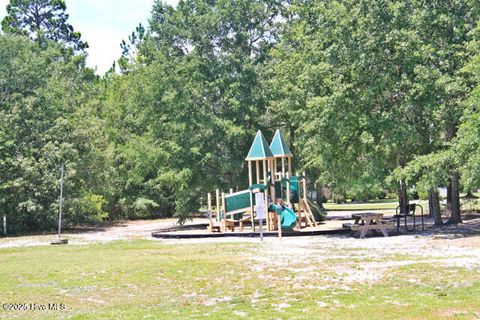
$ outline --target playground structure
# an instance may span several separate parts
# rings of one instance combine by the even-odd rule
[[[262,133],[258,131],[247,156],[249,185],[248,189],[235,192],[231,188],[228,194],[217,189],[215,193],[215,209],[213,209],[211,192],[207,195],[209,218],[209,232],[225,232],[229,230],[234,231],[237,223],[241,232],[243,232],[245,223],[249,221],[252,232],[255,232],[255,224],[259,222],[257,210],[265,210],[266,231],[278,230],[278,236],[282,238],[282,230],[292,230],[308,226],[312,227],[317,226],[317,222],[313,214],[307,198],[307,185],[305,175],[293,175],[292,168],[293,155],[281,134],[280,130],[277,130],[269,146]],[[276,199],[283,199],[284,205],[276,205]],[[257,201],[264,201],[258,204]],[[263,197],[258,195],[263,193]]]

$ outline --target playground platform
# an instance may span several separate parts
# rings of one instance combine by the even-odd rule
[[[247,224],[243,232],[235,231],[228,231],[223,233],[219,232],[214,232],[212,233],[208,231],[208,221],[204,223],[199,223],[159,230],[151,233],[152,237],[167,239],[183,239],[206,238],[239,237],[244,237],[249,238],[260,237],[258,226],[256,226],[255,232],[251,232],[251,227]],[[316,227],[307,227],[297,231],[289,231],[285,230],[281,233],[283,237],[313,236],[322,235],[349,234],[350,230],[346,229],[341,226],[343,221],[331,220],[323,221]],[[278,231],[266,231],[264,228],[263,237],[278,237]]]
[[[252,232],[250,224],[246,222],[244,232],[239,232],[237,227],[233,233],[232,231],[211,233],[208,229],[209,223],[209,219],[205,218],[197,218],[192,222],[182,225],[178,225],[166,227],[160,229],[152,232],[151,236],[156,238],[171,239],[215,238],[236,237],[252,238],[261,237],[257,225],[255,232]],[[339,212],[329,211],[325,221],[320,222],[317,227],[305,227],[298,231],[292,231],[282,230],[282,237],[320,236],[323,235],[347,235],[351,234],[351,230],[342,226],[346,222],[353,222],[352,215],[363,211],[347,211]],[[373,212],[382,213],[386,219],[392,219],[394,212],[390,212],[385,210],[374,210]],[[265,228],[263,233],[264,237],[278,237],[278,231],[266,231]],[[425,217],[425,227],[430,229],[433,224],[432,218]],[[402,228],[400,234],[411,234]],[[391,232],[390,235],[397,235],[397,232]],[[409,229],[413,227],[409,220]],[[420,232],[418,229],[416,232]]]

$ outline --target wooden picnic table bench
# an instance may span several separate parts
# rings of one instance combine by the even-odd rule
[[[354,223],[344,223],[343,226],[345,228],[350,228],[353,232],[360,233],[359,238],[364,238],[368,231],[372,230],[377,231],[377,230],[381,231],[384,236],[388,238],[388,233],[387,228],[392,227],[392,224],[383,220],[383,214],[379,213],[369,212],[361,213],[352,214],[352,218],[354,219]]]

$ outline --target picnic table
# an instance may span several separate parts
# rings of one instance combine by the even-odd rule
[[[356,213],[351,215],[354,220],[354,224],[348,223],[342,224],[346,228],[350,228],[352,231],[360,233],[360,239],[364,238],[368,231],[373,230],[375,231],[380,230],[385,237],[388,237],[387,227],[388,225],[382,221],[384,215],[380,213],[368,212],[363,213]]]

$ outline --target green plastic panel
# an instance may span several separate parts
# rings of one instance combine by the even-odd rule
[[[301,181],[302,178],[297,176],[292,176],[289,178],[290,182],[290,202],[293,203],[299,203],[299,199],[303,197],[303,189],[300,185]],[[285,178],[282,181],[283,190],[286,190],[287,186],[287,182]],[[285,202],[286,200],[286,192],[284,192],[282,196]],[[277,189],[276,192],[277,194]]]
[[[225,199],[226,213],[230,212],[243,209],[248,210],[250,207],[250,194],[249,190],[247,190],[231,195],[226,195]],[[255,199],[253,198],[254,206],[255,204]]]
[[[275,181],[275,197],[276,199],[281,198],[283,198],[282,193],[282,186],[280,181]]]

